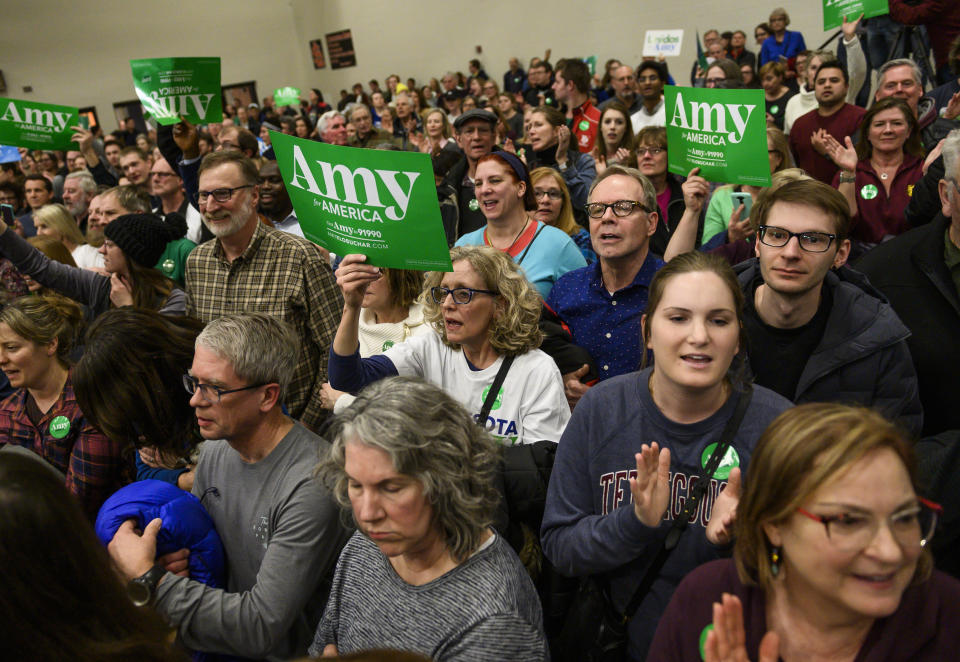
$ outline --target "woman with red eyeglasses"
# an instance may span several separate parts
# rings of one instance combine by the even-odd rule
[[[942,508],[918,495],[913,449],[898,428],[870,409],[834,404],[808,404],[785,411],[766,430],[751,458],[750,474],[737,510],[733,559],[709,562],[688,575],[677,590],[658,628],[650,654],[651,661],[703,659],[709,662],[773,662],[777,660],[936,661],[954,659],[960,646],[960,581],[934,570],[929,544]]]

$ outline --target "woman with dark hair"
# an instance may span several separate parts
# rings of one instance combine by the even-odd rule
[[[877,102],[869,109],[860,125],[860,138],[855,148],[849,136],[842,145],[828,133],[823,134],[827,154],[840,169],[832,183],[847,199],[852,216],[850,237],[854,245],[853,258],[865,252],[885,239],[902,233],[909,229],[904,213],[914,186],[923,175],[924,155],[916,117],[906,102],[895,97],[887,97]]]
[[[732,60],[726,59],[719,59],[708,65],[705,75],[705,88],[712,88],[735,89],[743,87],[743,80],[740,66]]]
[[[331,451],[319,466],[319,477],[342,506],[350,509],[358,530],[342,550],[326,607],[309,652],[315,656],[356,652],[376,646],[421,652],[438,661],[469,660],[518,660],[537,662],[549,659],[539,600],[525,569],[505,539],[491,528],[500,497],[493,483],[500,456],[496,443],[476,425],[470,412],[438,387],[415,379],[395,377],[364,388],[352,406],[334,420]]]
[[[596,168],[593,158],[588,154],[579,153],[575,144],[571,148],[571,131],[567,126],[565,116],[558,109],[548,106],[540,106],[532,111],[526,137],[528,143],[524,155],[526,165],[529,170],[543,166],[551,167],[561,172],[568,187],[575,208],[582,209],[587,201],[589,187],[596,174]]]
[[[55,294],[21,297],[0,310],[0,366],[16,391],[0,404],[0,443],[21,446],[31,450],[64,475],[67,488],[80,502],[87,515],[93,520],[104,499],[133,478],[133,460],[122,455],[123,445],[104,436],[90,421],[76,399],[72,382],[70,354],[82,323],[81,310],[75,302]]]
[[[760,89],[761,87],[760,81],[758,80],[756,71],[752,63],[747,62],[737,65],[740,67],[743,84],[746,89]]]
[[[762,47],[763,42],[771,35],[772,31],[768,23],[761,23],[756,26],[754,31],[755,37],[755,42],[757,47]]]
[[[615,100],[605,106],[599,121],[599,130],[601,139],[597,140],[593,152],[597,174],[602,173],[608,165],[619,164],[634,168],[638,165],[635,150],[635,138],[629,111],[619,100]]]
[[[872,409],[821,403],[801,405],[780,415],[766,430],[754,450],[749,477],[737,509],[733,559],[715,560],[692,571],[679,586],[657,630],[649,658],[667,662],[703,659],[709,662],[799,660],[904,660],[930,662],[955,659],[960,640],[955,624],[960,622],[960,582],[934,569],[930,548],[941,507],[920,496],[913,446],[898,428]]]
[[[557,279],[570,270],[586,266],[586,262],[576,245],[565,232],[532,218],[531,214],[537,207],[527,170],[521,160],[513,154],[503,150],[480,157],[474,178],[476,197],[487,223],[484,227],[464,235],[456,242],[456,246],[485,245],[507,253],[523,270],[531,284],[546,298]]]
[[[51,662],[68,659],[80,662],[125,662],[132,660],[147,662],[186,662],[186,657],[172,644],[172,633],[159,616],[146,607],[135,608],[105,550],[79,508],[52,472],[35,459],[0,452],[0,563],[7,569],[0,604],[4,648],[13,658],[41,662]]]
[[[302,115],[296,117],[294,121],[294,135],[299,138],[308,139],[312,138],[313,126],[308,117]]]
[[[106,226],[104,243],[100,248],[105,270],[112,275],[104,276],[93,271],[67,266],[51,260],[17,235],[0,219],[0,249],[21,271],[42,285],[57,291],[87,306],[95,317],[111,307],[133,306],[158,310],[164,314],[183,315],[186,309],[186,298],[184,292],[176,287],[175,283],[154,268],[169,242],[177,238],[175,228],[153,214],[128,214],[119,217]]]
[[[761,67],[759,71],[760,82],[764,92],[768,126],[772,124],[782,132],[784,128],[784,122],[787,103],[798,92],[784,84],[786,70],[780,62],[768,62]]]
[[[577,405],[560,441],[549,486],[541,533],[544,555],[566,576],[593,576],[604,588],[618,614],[626,609],[675,519],[689,522],[672,550],[633,614],[628,614],[628,660],[643,660],[669,597],[685,574],[707,560],[718,558],[730,542],[742,471],[746,471],[754,446],[768,423],[791,403],[764,387],[751,387],[742,380],[742,361],[735,360],[743,343],[742,317],[743,293],[730,266],[718,257],[692,251],[676,258],[658,271],[650,285],[646,312],[641,321],[642,340],[653,356],[653,366],[603,381],[589,389]],[[688,502],[695,483],[709,488],[703,500]],[[716,456],[713,474],[704,471],[722,440],[730,444]],[[737,424],[734,412],[739,410],[743,419]],[[733,418],[733,430],[725,430]]]

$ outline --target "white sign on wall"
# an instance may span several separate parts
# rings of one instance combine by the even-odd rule
[[[683,33],[682,29],[675,30],[647,30],[646,33],[642,55],[645,56],[655,56],[659,55],[668,56],[679,56],[681,49]]]

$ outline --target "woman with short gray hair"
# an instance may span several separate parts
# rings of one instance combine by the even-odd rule
[[[539,600],[527,573],[507,542],[490,527],[499,498],[492,482],[499,456],[495,442],[474,423],[468,411],[440,389],[416,379],[397,377],[382,380],[364,389],[350,408],[336,418],[329,432],[333,449],[317,470],[320,477],[343,507],[350,507],[358,530],[341,552],[329,599],[309,654],[342,655],[374,647],[420,652],[436,660],[547,660],[548,655]]]

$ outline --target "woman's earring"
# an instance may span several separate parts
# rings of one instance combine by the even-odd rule
[[[771,549],[770,556],[770,570],[773,577],[777,577],[780,571],[781,557],[781,548],[776,546]]]

